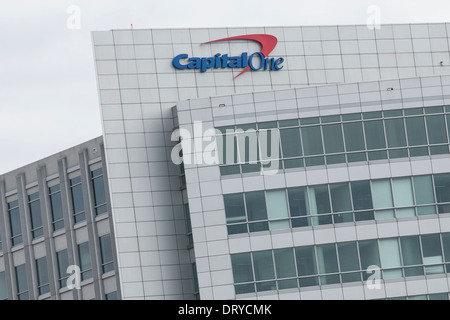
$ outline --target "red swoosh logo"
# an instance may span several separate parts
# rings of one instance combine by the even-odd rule
[[[251,40],[257,42],[261,45],[261,52],[265,58],[271,53],[277,44],[278,41],[277,38],[271,35],[261,34],[254,34],[252,35],[246,35],[230,37],[211,41],[203,43],[204,44],[223,41],[236,40]],[[239,74],[235,78],[250,70],[250,65]]]

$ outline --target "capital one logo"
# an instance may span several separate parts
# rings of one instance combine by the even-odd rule
[[[197,69],[201,72],[205,72],[209,69],[241,68],[245,69],[234,78],[236,78],[250,70],[256,71],[263,70],[268,70],[277,71],[283,68],[282,64],[285,59],[281,57],[276,59],[268,57],[276,46],[278,41],[277,38],[271,35],[261,34],[253,34],[251,35],[246,35],[230,37],[206,42],[201,44],[203,45],[226,41],[239,40],[248,40],[256,42],[261,45],[261,51],[250,54],[248,52],[244,52],[239,56],[230,56],[227,54],[217,53],[212,57],[189,57],[189,55],[184,53],[180,54],[173,58],[172,63],[175,68],[180,70],[191,69]]]

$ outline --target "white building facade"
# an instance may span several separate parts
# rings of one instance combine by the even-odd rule
[[[370,29],[366,26],[280,27],[253,28],[122,30],[93,32],[93,39],[104,134],[105,152],[121,293],[123,299],[331,299],[448,298],[449,286],[446,263],[450,261],[450,176],[449,171],[450,87],[449,24],[412,24],[408,25],[382,25],[380,29]],[[183,140],[183,165],[174,164],[178,129],[192,136]],[[219,161],[208,162],[211,142],[217,141]],[[253,142],[257,142],[256,159],[251,157]],[[215,130],[220,140],[204,135]],[[235,153],[225,161],[231,150]]]

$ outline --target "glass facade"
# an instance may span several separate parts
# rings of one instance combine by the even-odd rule
[[[283,189],[258,191],[223,195],[228,233],[234,234],[270,230],[286,229],[299,227],[371,220],[379,220],[420,216],[446,213],[450,213],[450,174],[439,174],[435,175],[414,176],[373,180],[356,181],[324,185],[298,187]]]
[[[366,281],[373,273],[367,270],[371,266],[377,266],[380,270],[381,279],[395,279],[405,277],[424,275],[442,274],[450,272],[450,233],[419,235],[403,237],[334,243],[328,244],[233,254],[231,258],[236,294],[304,287],[319,286],[333,284]]]
[[[269,139],[279,139],[280,148],[277,157],[276,150],[272,150],[272,160],[281,159],[279,169],[285,169],[344,163],[445,154],[449,154],[449,146],[450,106],[437,106],[431,107],[369,112],[287,120],[218,128],[221,133],[218,143],[221,162],[221,175],[257,172],[264,166],[260,162],[249,164],[249,159],[262,160],[262,151],[260,158],[259,151],[265,147],[270,148],[272,143]],[[258,152],[257,157],[249,158],[250,152]],[[266,130],[273,130],[271,135],[268,139]],[[254,137],[249,139],[239,138],[244,135]]]
[[[86,220],[85,213],[84,199],[83,195],[81,177],[75,177],[77,178],[70,179],[70,183],[72,200],[72,205],[74,221],[76,223]]]

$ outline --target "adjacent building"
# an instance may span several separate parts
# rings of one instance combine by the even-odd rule
[[[137,299],[448,299],[450,250],[450,24],[382,25],[378,30],[363,26],[332,26],[183,29],[110,30],[92,33],[104,136],[0,177],[0,226],[3,254],[0,258],[0,293],[4,298]],[[63,287],[70,275],[61,271],[71,265],[80,267],[82,278],[80,291]]]

